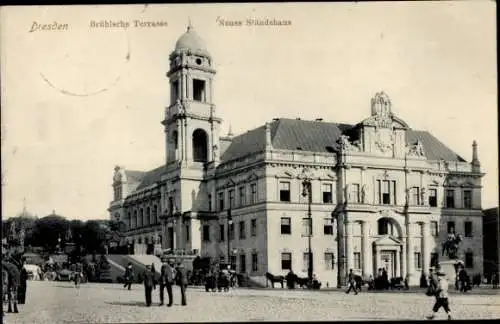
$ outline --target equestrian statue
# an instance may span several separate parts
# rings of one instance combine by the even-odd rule
[[[462,238],[460,234],[455,234],[455,232],[451,231],[448,235],[447,239],[443,244],[442,256],[446,255],[451,259],[449,260],[453,260],[457,259],[457,254],[459,246],[462,241]]]

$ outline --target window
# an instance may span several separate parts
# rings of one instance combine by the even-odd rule
[[[210,194],[208,194],[208,211],[212,211],[212,195]]]
[[[302,221],[302,235],[303,237],[307,237],[312,236],[312,218],[303,218]]]
[[[189,242],[190,240],[190,225],[185,225],[186,231],[186,241]]]
[[[240,271],[241,273],[245,273],[246,271],[246,256],[245,254],[241,254],[240,257]]]
[[[287,217],[282,217],[281,220],[281,234],[291,234],[291,218]]]
[[[246,238],[245,226],[245,222],[244,221],[240,221],[239,224],[239,239],[241,240]]]
[[[283,202],[290,202],[290,182],[280,182],[279,184],[280,186],[279,191],[280,197],[280,201]]]
[[[439,258],[439,253],[434,252],[432,253],[431,254],[430,261],[430,265],[431,267],[435,267],[437,266],[439,261],[438,262]]]
[[[303,255],[303,272],[307,272],[309,268],[309,266],[310,256],[311,256],[312,259],[312,254],[310,255],[310,253],[306,252],[304,252]]]
[[[231,255],[230,257],[230,261],[231,269],[235,270],[236,268],[236,255]]]
[[[219,207],[219,211],[225,210],[224,209],[224,192],[220,192],[218,193]]]
[[[419,187],[413,187],[411,188],[410,205],[417,206],[415,205],[420,205],[420,202]]]
[[[251,219],[251,236],[256,236],[257,228],[257,224],[256,219]]]
[[[355,184],[357,183],[351,185],[350,201],[354,203],[359,203],[360,201],[360,189],[359,184]]]
[[[292,268],[292,257],[291,253],[281,253],[281,269],[284,270],[291,270]]]
[[[246,187],[242,186],[240,187],[239,188],[239,204],[240,206],[244,206],[246,204],[245,199],[245,188]]]
[[[225,228],[224,224],[219,224],[219,241],[222,242],[225,240]]]
[[[436,221],[431,221],[430,224],[430,231],[432,236],[434,237],[438,237],[439,233],[438,226],[438,222]]]
[[[257,187],[255,183],[253,184],[251,184],[251,204],[255,204],[257,201]]]
[[[383,180],[377,180],[376,191],[378,191],[378,198],[379,204],[389,205],[391,204],[395,205],[396,203],[396,183],[395,181]]]
[[[234,189],[230,189],[232,190],[229,190],[229,207],[231,210],[234,206],[235,208],[235,200]]]
[[[174,201],[172,196],[171,196],[169,197],[168,198],[168,211],[169,211],[171,215],[175,212],[174,209]]]
[[[353,253],[354,259],[354,269],[361,269],[361,253],[359,252],[355,252]]]
[[[429,202],[429,206],[432,207],[437,207],[437,189],[429,189],[429,198],[428,196]]]
[[[172,89],[171,96],[173,99],[172,103],[173,102],[175,102],[179,97],[179,90],[178,92],[179,87],[179,83],[178,81],[174,81],[173,83],[172,81]]]
[[[414,264],[416,269],[420,269],[422,268],[421,263],[422,265],[421,260],[422,262],[421,257],[421,253],[419,252],[414,252]]]
[[[465,237],[472,237],[473,235],[472,226],[472,222],[470,221],[465,221],[464,224],[464,233]]]
[[[258,271],[258,255],[257,253],[253,253],[252,256],[252,271]]]
[[[234,228],[234,223],[230,223],[232,224],[229,224],[229,240],[234,240],[235,235],[234,231],[235,233]]]
[[[390,204],[390,182],[388,181],[382,181],[382,200],[382,204],[386,205]]]
[[[206,100],[205,87],[205,81],[203,80],[193,79],[193,100],[198,101],[205,102]]]
[[[471,252],[466,252],[465,255],[465,267],[468,268],[473,268],[474,266],[473,257],[473,253]]]
[[[324,231],[324,235],[333,235],[333,220],[330,218],[325,218]]]
[[[448,208],[455,208],[454,199],[454,190],[452,189],[448,189],[446,190],[446,194],[445,207]]]
[[[469,209],[473,208],[472,207],[472,194],[471,190],[464,190],[463,193],[463,207]]]
[[[332,184],[323,184],[322,187],[323,204],[324,203],[332,203]]]
[[[447,224],[447,233],[451,233],[454,232],[455,228],[455,222],[453,221],[448,221]]]
[[[210,226],[208,225],[204,225],[203,228],[203,240],[207,242],[210,241]]]
[[[325,269],[328,270],[333,270],[334,268],[334,254],[330,252],[326,252],[324,255],[325,265]]]

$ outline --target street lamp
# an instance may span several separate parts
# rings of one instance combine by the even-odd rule
[[[232,266],[231,257],[230,238],[231,240],[230,235],[231,231],[230,230],[231,226],[233,223],[231,209],[230,207],[227,211],[227,250],[228,264]]]
[[[307,172],[305,168],[303,171],[303,176],[304,178],[302,182],[303,187],[303,191],[302,193],[303,197],[308,197],[308,211],[307,216],[309,229],[307,234],[308,240],[308,279],[309,287],[312,287],[313,267],[313,257],[311,244],[312,232],[312,219],[311,215],[312,193],[312,188],[311,179]]]

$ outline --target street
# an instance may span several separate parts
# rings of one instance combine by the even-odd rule
[[[170,308],[165,306],[159,307],[158,289],[153,292],[153,306],[145,307],[143,285],[134,285],[131,291],[125,290],[120,284],[104,284],[86,283],[76,290],[70,282],[53,282],[29,281],[26,305],[20,305],[20,314],[5,314],[4,323],[75,323],[90,322],[94,323],[145,322],[172,322],[253,321],[275,321],[352,320],[417,320],[424,319],[431,309],[434,299],[419,293],[401,293],[397,292],[377,293],[363,292],[357,295],[348,295],[340,291],[313,291],[279,289],[267,290],[236,289],[226,293],[208,293],[200,288],[188,288],[188,306],[180,306],[180,291],[178,287],[174,287],[174,305]],[[467,295],[451,294],[450,302],[454,319],[489,319],[500,318],[500,294],[471,294]],[[441,310],[436,319],[445,319],[445,313]]]

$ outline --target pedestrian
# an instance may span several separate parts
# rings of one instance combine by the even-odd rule
[[[176,272],[176,279],[177,283],[180,287],[181,293],[181,303],[182,307],[187,305],[186,296],[186,289],[188,284],[187,271],[182,262],[178,262]]]
[[[448,281],[444,272],[438,271],[437,274],[437,288],[435,292],[435,296],[436,300],[432,310],[433,313],[426,318],[430,320],[434,319],[435,315],[442,306],[447,313],[449,321],[451,318],[451,311],[449,306],[448,293],[448,285],[449,287]]]
[[[28,276],[27,271],[24,266],[25,261],[24,257],[20,262],[20,285],[19,287],[17,296],[18,300],[18,304],[25,304],[27,287],[27,282]]]
[[[350,269],[348,277],[348,289],[346,292],[346,294],[349,294],[351,290],[354,290],[354,292],[357,296],[358,293],[356,285],[355,276],[352,269]]]
[[[173,301],[172,286],[174,282],[173,270],[171,265],[168,263],[166,257],[162,258],[162,263],[160,281],[160,306],[164,305],[164,289],[166,288],[168,296],[168,302],[167,306],[171,308]]]
[[[125,271],[124,278],[124,288],[128,287],[128,290],[131,290],[132,280],[133,282],[134,272],[132,267],[132,263],[129,262],[127,267]]]
[[[152,290],[156,289],[155,274],[152,270],[151,266],[147,264],[145,272],[143,274],[143,278],[145,290],[146,306],[151,306],[152,302]]]

